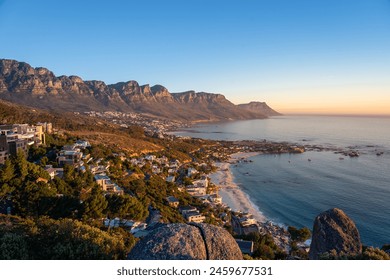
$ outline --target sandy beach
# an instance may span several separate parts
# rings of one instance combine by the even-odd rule
[[[239,160],[245,159],[259,154],[260,153],[235,153],[237,154],[232,154],[230,159],[228,162],[224,162],[216,163],[218,170],[210,175],[210,179],[215,185],[219,186],[219,194],[222,198],[224,204],[228,205],[233,211],[240,211],[247,212],[253,215],[256,220],[260,222],[264,222],[267,220],[264,216],[250,200],[248,197],[239,187],[234,181],[234,178],[231,171],[231,164]]]

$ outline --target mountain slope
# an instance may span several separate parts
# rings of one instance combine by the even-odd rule
[[[253,101],[247,104],[242,104],[236,105],[241,109],[256,113],[260,113],[265,115],[268,116],[280,116],[281,114],[274,110],[270,107],[264,102],[257,102]]]
[[[26,63],[13,60],[1,59],[0,64],[0,98],[16,103],[33,107],[58,111],[98,111],[109,110],[127,112],[136,112],[164,118],[194,121],[210,121],[244,119],[266,118],[270,111],[261,109],[251,110],[237,106],[226,99],[223,95],[210,93],[189,91],[180,93],[170,93],[164,86],[158,85],[153,86],[145,85],[139,85],[136,81],[120,82],[109,86],[102,81],[83,81],[79,76],[62,76],[56,77],[50,70],[41,67],[35,68]]]

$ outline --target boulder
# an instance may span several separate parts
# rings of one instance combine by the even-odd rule
[[[234,238],[225,230],[219,227],[207,224],[165,224],[155,229],[140,241],[135,246],[128,256],[128,259],[139,260],[205,260],[209,259],[214,260],[225,260],[223,259],[235,260],[243,258],[240,250]]]
[[[359,233],[354,222],[341,210],[336,208],[333,208],[322,213],[315,218],[313,229],[312,240],[310,248],[309,257],[311,259],[319,259],[322,254],[329,254],[336,257],[361,254],[362,250],[362,246]]]

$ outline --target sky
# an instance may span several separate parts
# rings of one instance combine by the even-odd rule
[[[43,66],[51,70],[57,75],[76,75],[86,80],[103,80],[108,84],[122,81],[135,80],[142,84],[162,84],[171,92],[191,90],[224,94],[229,100],[236,104],[254,101],[263,101],[282,113],[347,114],[390,114],[390,0],[180,0],[146,0],[134,1],[117,0],[107,1],[0,0],[0,58],[13,59],[26,62],[35,67]]]

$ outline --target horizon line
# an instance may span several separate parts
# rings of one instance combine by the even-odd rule
[[[390,113],[388,114],[374,114],[366,113],[368,114],[361,113],[363,114],[349,113],[281,113],[283,117],[284,116],[318,116],[337,117],[379,117],[390,118]],[[279,116],[274,116],[277,117]]]

